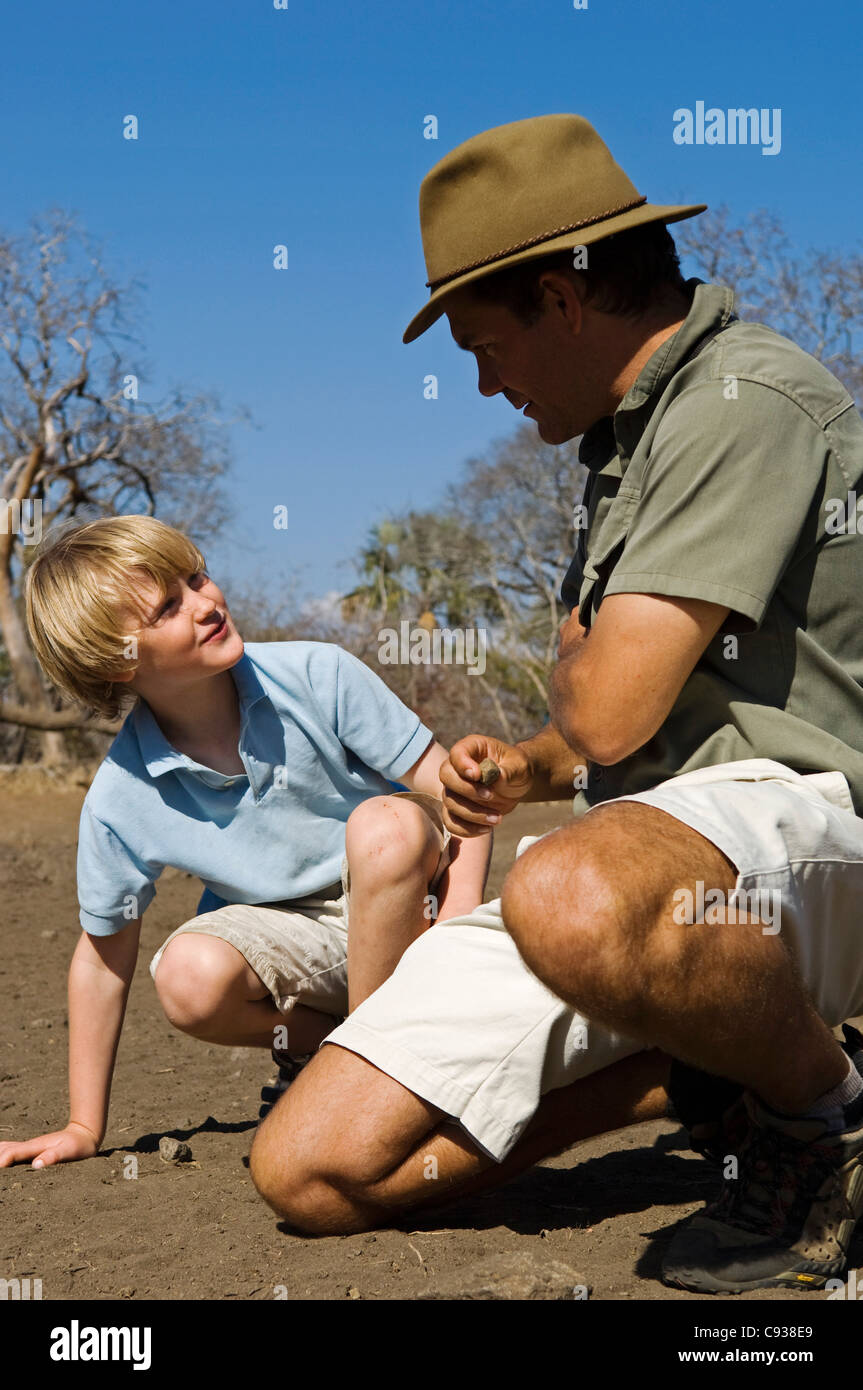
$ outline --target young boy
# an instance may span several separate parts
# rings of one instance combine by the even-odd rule
[[[211,1043],[274,1046],[281,1088],[338,1023],[389,976],[407,946],[436,920],[469,911],[482,900],[491,839],[451,841],[441,817],[438,769],[448,754],[430,732],[362,662],[333,644],[309,642],[244,643],[198,549],[181,533],[150,517],[127,516],[94,521],[46,538],[27,573],[26,598],[30,636],[45,673],[68,697],[115,718],[131,692],[137,699],[88,790],[79,823],[78,884],[82,933],[69,976],[70,1120],[64,1129],[21,1143],[0,1143],[0,1166],[32,1158],[34,1167],[94,1155],[104,1139],[115,1054],[137,956],[141,920],[163,869],[170,864],[199,876],[205,888],[196,916],[168,936],[149,967],[166,1016],[176,1028]],[[411,792],[393,794],[387,780],[405,782]]]

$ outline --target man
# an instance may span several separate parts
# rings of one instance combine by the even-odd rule
[[[404,336],[410,342],[445,312],[456,342],[476,354],[481,393],[504,393],[551,444],[583,435],[581,457],[591,471],[587,525],[563,590],[570,609],[551,690],[551,725],[516,749],[476,734],[456,745],[442,771],[451,830],[477,834],[521,800],[578,792],[576,822],[525,849],[505,883],[501,925],[497,903],[427,934],[408,951],[390,981],[338,1030],[258,1137],[252,1173],[268,1200],[308,1229],[352,1229],[375,1220],[396,1192],[413,1205],[422,1155],[444,1156],[448,1180],[468,1191],[472,1175],[446,1145],[516,1163],[549,1124],[558,1141],[572,1110],[602,1096],[611,1128],[630,1085],[630,1119],[658,1113],[656,1060],[655,1045],[674,1056],[673,1090],[729,1176],[719,1201],[671,1243],[664,1277],[692,1288],[721,1292],[781,1283],[811,1287],[842,1271],[863,1200],[863,1079],[829,1029],[863,1009],[863,956],[857,948],[855,899],[863,885],[863,539],[853,527],[831,534],[829,502],[854,490],[863,472],[863,426],[842,384],[787,339],[734,319],[730,290],[681,279],[667,225],[704,208],[648,205],[581,117],[553,115],[489,130],[450,153],[423,181],[421,216],[431,296]],[[338,1101],[346,1136],[328,1167],[313,1129]],[[513,939],[533,972],[571,1009],[546,1009],[532,974],[520,974],[511,957]],[[490,754],[503,770],[493,790],[478,787],[478,761]],[[472,1009],[464,981],[486,982]],[[455,1115],[470,1141],[439,1120]],[[460,1049],[447,1036],[463,1017]],[[373,1116],[360,1118],[367,1083]],[[383,1135],[374,1125],[389,1100]]]

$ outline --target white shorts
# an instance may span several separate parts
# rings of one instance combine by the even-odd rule
[[[341,880],[307,898],[259,904],[230,904],[199,915],[174,930],[163,942],[149,963],[153,980],[168,944],[181,934],[211,935],[227,942],[239,952],[269,991],[275,1006],[286,1018],[298,1004],[341,1018],[348,1012],[347,950],[350,903],[350,871],[346,856],[341,864]],[[391,796],[418,803],[425,811],[438,835],[439,858],[428,887],[434,891],[450,863],[452,835],[443,823],[440,799],[427,793],[395,792]]]
[[[360,1055],[459,1122],[476,1144],[496,1160],[502,1160],[521,1136],[543,1095],[643,1049],[645,1045],[592,1023],[556,998],[526,967],[504,927],[498,899],[465,916],[436,924],[408,948],[391,978],[325,1039]],[[855,815],[847,781],[839,771],[803,776],[776,762],[754,758],[683,774],[643,793],[618,799],[655,805],[708,838],[738,867],[735,895],[781,894],[781,938],[795,958],[820,1015],[831,1027],[863,1011],[863,820]],[[519,855],[542,837],[526,837],[518,846]]]

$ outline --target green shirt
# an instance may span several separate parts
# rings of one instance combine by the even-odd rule
[[[685,322],[650,358],[612,416],[602,419],[583,436],[579,457],[591,473],[585,495],[587,524],[562,587],[563,603],[589,628],[606,593],[649,593],[713,601],[733,610],[692,671],[660,731],[641,748],[610,768],[590,764],[587,787],[576,796],[575,812],[616,796],[637,792],[691,769],[752,757],[772,758],[802,773],[839,769],[849,782],[856,813],[863,816],[863,423],[847,390],[819,361],[767,326],[736,319],[731,289],[697,280],[687,282],[695,294]]]

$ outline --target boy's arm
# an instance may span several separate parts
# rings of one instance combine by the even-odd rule
[[[442,895],[439,899],[436,919],[440,921],[470,912],[482,902],[490,863],[493,836],[490,825],[486,833],[471,839],[454,839],[451,843],[451,861],[441,881]],[[440,768],[448,758],[447,750],[434,740],[418,762],[401,778],[413,791],[426,792],[442,800],[443,788],[440,778]]]
[[[141,920],[137,917],[119,932],[107,937],[99,937],[83,932],[70,967],[69,1000],[70,1051],[69,1058],[70,1120],[86,1126],[102,1142],[107,1124],[108,1108],[115,1057],[124,1019],[129,990],[137,959]]]
[[[494,833],[490,831],[485,835],[469,839],[453,837],[451,841],[451,860],[439,886],[443,891],[438,903],[437,922],[471,912],[482,902],[490,863]]]
[[[31,1159],[35,1168],[94,1155],[98,1151],[106,1130],[112,1073],[130,985],[136,964],[141,918],[137,918],[116,934],[102,938],[82,933],[71,962],[69,977],[69,1063],[70,1117],[64,1130],[41,1135],[25,1143],[0,1143],[0,1168]]]

